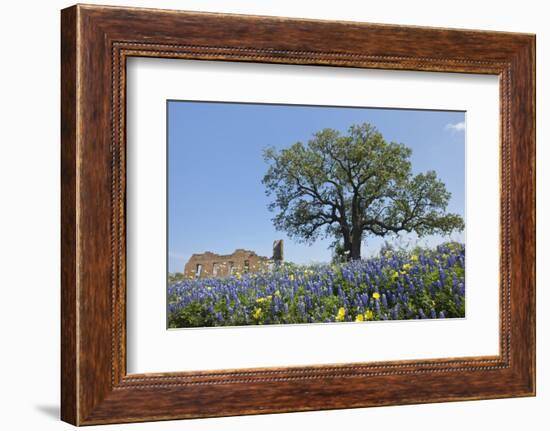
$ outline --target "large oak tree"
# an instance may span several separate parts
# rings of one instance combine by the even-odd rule
[[[288,148],[279,151],[273,148],[265,149],[264,156],[269,167],[263,179],[267,195],[274,197],[268,208],[276,213],[273,221],[276,228],[287,233],[291,237],[309,244],[320,237],[332,237],[342,246],[347,259],[361,259],[361,243],[370,235],[383,237],[401,232],[415,232],[420,236],[437,233],[447,233],[465,228],[461,215],[447,213],[446,209],[451,195],[433,170],[413,176],[410,158],[413,151],[405,145],[386,141],[380,132],[369,123],[350,126],[347,136],[332,129],[325,129],[318,132],[305,145],[299,141]]]

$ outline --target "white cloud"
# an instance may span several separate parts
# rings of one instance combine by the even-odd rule
[[[445,129],[450,130],[457,132],[464,131],[465,129],[465,122],[460,122],[453,124],[454,123],[450,123],[445,126]]]

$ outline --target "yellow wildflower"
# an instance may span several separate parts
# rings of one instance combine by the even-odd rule
[[[261,297],[257,299],[256,300],[257,303],[262,303],[267,301],[271,299],[271,297],[269,296],[265,297]]]
[[[274,294],[275,296],[279,297],[280,295],[280,291],[278,290],[276,290]]]
[[[289,278],[290,281],[294,281],[295,278],[293,274],[291,274],[290,273]]]
[[[380,294],[378,292],[374,292],[372,296],[374,299],[380,299]]]
[[[260,319],[262,314],[262,310],[261,308],[257,308],[254,310],[253,317],[256,319]]]
[[[412,255],[411,257],[411,261],[416,262],[419,260],[418,256],[416,255]]]
[[[364,314],[364,319],[368,321],[371,320],[373,320],[374,316],[374,314],[372,310],[367,310]]]
[[[357,322],[361,322],[364,321],[364,317],[363,314],[358,314],[356,317],[355,321]]]
[[[394,281],[399,277],[399,273],[397,271],[393,271],[393,273],[391,275],[392,280]]]
[[[403,270],[406,271],[410,270],[412,267],[413,266],[409,263],[403,265]]]
[[[343,321],[345,317],[346,311],[344,307],[340,307],[337,314],[336,319],[336,321]]]

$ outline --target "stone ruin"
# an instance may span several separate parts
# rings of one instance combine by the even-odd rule
[[[198,254],[193,254],[185,265],[184,270],[184,276],[188,278],[204,278],[225,277],[230,276],[235,274],[252,273],[266,270],[281,264],[284,260],[283,239],[273,241],[273,252],[272,257],[259,256],[256,252],[244,249],[236,249],[233,253],[225,255],[217,254],[209,251]]]

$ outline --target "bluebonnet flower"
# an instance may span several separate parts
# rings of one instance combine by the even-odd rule
[[[392,311],[392,316],[393,320],[397,320],[399,318],[400,308],[400,303],[396,304]]]
[[[388,303],[387,298],[385,293],[384,292],[381,296],[381,301],[384,308],[388,308]]]

